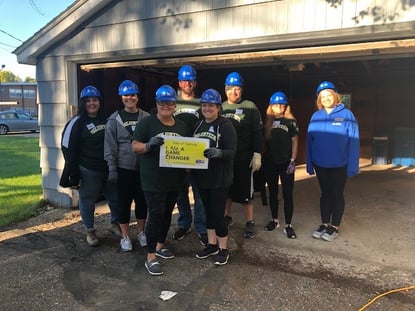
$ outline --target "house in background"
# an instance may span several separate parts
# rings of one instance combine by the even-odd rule
[[[323,80],[332,81],[346,98],[360,125],[362,150],[371,149],[374,137],[384,137],[389,145],[400,132],[414,127],[413,85],[415,72],[415,9],[411,1],[393,0],[389,1],[355,0],[267,0],[250,1],[242,0],[220,1],[194,0],[78,0],[14,51],[20,63],[36,65],[41,132],[40,139],[44,198],[62,206],[74,205],[76,195],[67,189],[59,188],[58,183],[63,166],[63,159],[60,149],[60,135],[65,124],[76,112],[79,92],[85,85],[93,84],[103,92],[105,113],[109,114],[122,106],[117,91],[119,83],[125,79],[135,80],[140,87],[140,107],[150,111],[154,106],[154,92],[162,83],[177,86],[177,70],[184,64],[193,64],[198,72],[198,94],[207,88],[216,88],[223,93],[225,76],[232,71],[238,71],[245,79],[244,96],[254,101],[264,113],[271,94],[277,90],[286,91],[300,127],[300,163],[305,158],[305,133],[308,121],[315,108],[315,88]],[[415,143],[411,141],[399,141],[406,149],[394,145],[392,157],[397,158],[403,153],[415,158]]]
[[[38,116],[37,93],[37,83],[17,82],[2,82],[0,85],[0,111],[9,110],[13,110],[26,112],[34,116]]]

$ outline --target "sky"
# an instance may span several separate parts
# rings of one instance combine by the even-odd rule
[[[36,71],[35,66],[18,64],[16,55],[11,53],[19,46],[61,13],[76,0],[0,0],[0,68],[4,66],[3,70],[11,71],[14,75],[19,76],[23,81],[27,77],[35,78]]]

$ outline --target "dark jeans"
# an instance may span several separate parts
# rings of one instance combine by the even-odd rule
[[[266,161],[264,164],[264,172],[269,191],[269,198],[271,214],[273,219],[277,219],[278,215],[279,203],[278,196],[279,178],[281,181],[282,192],[284,203],[284,208],[285,224],[291,224],[293,213],[294,206],[293,203],[293,190],[294,184],[295,174],[291,174],[287,175],[286,172],[289,162],[282,164],[276,164]]]
[[[214,229],[218,237],[226,237],[228,234],[228,226],[225,221],[224,216],[226,200],[228,196],[229,192],[229,188],[220,188],[216,189],[198,189],[205,208],[206,216],[206,229]]]
[[[189,199],[189,187],[191,184],[193,193],[194,203],[194,227],[197,233],[201,234],[206,233],[205,214],[203,203],[200,197],[199,191],[194,180],[194,179],[190,173],[187,173],[183,188],[178,195],[177,204],[179,212],[178,223],[179,228],[188,230],[191,226],[192,222],[192,214],[191,207]]]
[[[347,167],[331,168],[325,168],[314,166],[321,191],[320,206],[322,223],[327,224],[331,224],[335,226],[339,226],[341,222],[345,206],[344,193],[347,177]]]
[[[119,202],[117,212],[118,210],[118,219],[120,224],[126,224],[130,222],[131,208],[132,201],[134,200],[135,204],[135,215],[137,219],[147,219],[147,206],[142,189],[141,183],[140,172],[121,168],[118,168],[118,186]]]
[[[154,192],[144,191],[144,195],[147,203],[148,211],[148,217],[145,230],[147,242],[148,253],[155,253],[157,243],[163,243],[164,245],[170,227],[173,210],[177,200],[178,192]]]

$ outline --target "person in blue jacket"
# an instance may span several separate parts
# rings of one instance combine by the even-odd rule
[[[337,237],[345,206],[344,193],[347,178],[358,174],[359,166],[359,135],[358,124],[352,112],[341,102],[341,98],[334,84],[329,81],[322,81],[317,88],[317,105],[318,109],[312,116],[308,126],[307,135],[307,160],[306,167],[307,173],[311,175],[316,174],[321,190],[320,204],[321,218],[322,223],[312,234],[313,238],[331,241]]]

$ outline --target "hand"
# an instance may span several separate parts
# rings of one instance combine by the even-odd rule
[[[163,144],[164,142],[164,138],[159,136],[153,136],[155,137],[151,137],[148,143],[146,143],[146,147],[147,151],[151,151],[150,150]]]
[[[289,165],[287,167],[286,174],[289,175],[294,173],[295,171],[296,166],[295,161],[290,161]]]
[[[217,148],[212,148],[214,147],[205,149],[203,153],[206,158],[221,158],[222,156],[222,150],[221,150]]]
[[[251,167],[252,172],[258,171],[261,167],[261,154],[259,153],[254,152],[253,156],[249,165],[250,169]]]
[[[78,189],[80,185],[80,176],[78,175],[71,175],[73,176],[69,176],[68,185],[70,187],[74,189]]]
[[[108,175],[107,182],[110,183],[115,183],[113,184],[117,183],[118,179],[118,172],[116,170],[112,170],[111,172],[110,170]]]

